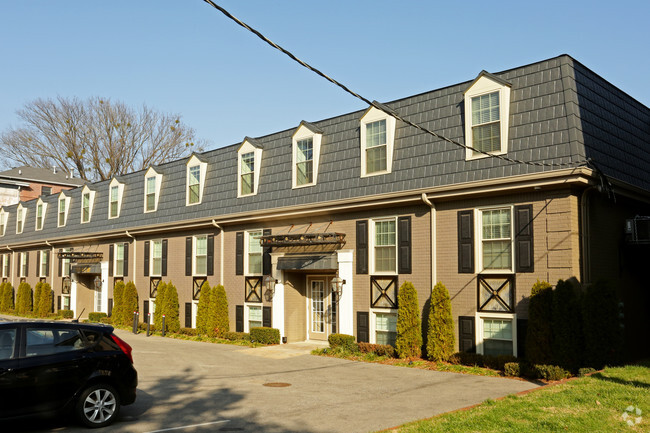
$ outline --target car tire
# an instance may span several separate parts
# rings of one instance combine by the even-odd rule
[[[81,423],[88,427],[94,428],[98,428],[106,426],[110,424],[116,419],[119,414],[121,404],[119,394],[111,385],[99,383],[86,388],[81,394],[77,402],[75,413]]]

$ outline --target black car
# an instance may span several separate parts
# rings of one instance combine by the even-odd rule
[[[0,419],[28,416],[39,413],[58,413],[65,410],[74,412],[82,423],[90,427],[103,427],[113,422],[118,416],[121,405],[128,405],[134,402],[136,397],[137,373],[134,367],[130,346],[114,334],[112,326],[48,321],[16,321],[0,323]]]

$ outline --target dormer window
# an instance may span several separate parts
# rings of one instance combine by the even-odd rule
[[[7,221],[8,213],[6,212],[2,209],[0,209],[0,237],[5,235]]]
[[[93,204],[94,206],[95,191],[89,190],[88,186],[84,186],[82,191],[81,202],[81,223],[86,223],[90,222],[92,216]]]
[[[47,203],[45,203],[39,198],[36,209],[36,217],[35,230],[40,231],[38,230],[42,230],[44,221],[45,213],[47,207]]]
[[[23,208],[22,204],[19,204],[17,208],[16,230],[16,234],[21,234],[23,232],[24,224],[25,216],[26,218],[27,209]]]
[[[472,159],[485,157],[489,154],[507,154],[510,95],[510,83],[484,71],[474,81],[466,91],[464,96],[465,112],[465,132],[466,142],[469,147],[466,152],[466,159]]]
[[[293,188],[315,185],[317,181],[319,163],[320,149],[322,138],[322,131],[313,125],[303,121],[292,137],[293,149],[292,182]]]
[[[186,196],[186,205],[201,204],[203,193],[207,168],[207,163],[203,162],[194,154],[189,160],[187,164],[186,183],[187,187]]]
[[[247,137],[238,150],[238,197],[253,195],[257,194],[259,183],[259,175],[260,163],[262,155],[262,146],[255,140]]]
[[[70,199],[69,197],[66,197],[64,193],[60,193],[58,201],[57,218],[57,227],[63,227],[66,225]]]
[[[119,217],[121,210],[121,206],[124,188],[124,184],[116,180],[118,179],[113,179],[109,185],[109,211],[108,218],[110,219]]]
[[[160,190],[162,179],[162,174],[157,173],[153,168],[149,168],[145,175],[144,204],[144,212],[153,212],[157,210],[159,200]]]
[[[396,120],[391,116],[373,106],[367,110],[361,119],[360,131],[361,147],[361,177],[390,173],[392,172],[392,166]]]

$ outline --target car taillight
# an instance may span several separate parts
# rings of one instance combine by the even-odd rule
[[[127,356],[129,359],[132,364],[133,362],[132,351],[132,347],[127,343],[114,334],[109,335],[113,340]]]

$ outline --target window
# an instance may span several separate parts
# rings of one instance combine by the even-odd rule
[[[162,175],[156,172],[153,168],[149,168],[145,175],[144,202],[144,212],[153,212],[157,210],[159,199],[161,185],[162,179]]]
[[[69,206],[70,198],[66,197],[63,193],[61,193],[58,200],[57,224],[57,227],[64,227],[66,224]]]
[[[470,86],[465,93],[465,131],[466,141],[469,145],[466,155],[467,159],[486,157],[486,153],[502,154],[507,152],[507,145],[509,118],[510,84],[484,71],[479,76]]]
[[[110,201],[109,214],[109,218],[116,218],[118,215],[118,189],[120,189],[116,186],[112,186],[111,188],[110,186]]]
[[[14,352],[16,336],[16,327],[12,328],[5,328],[0,331],[0,361],[6,360],[13,359],[15,354]]]
[[[262,327],[262,306],[248,306],[248,332],[255,327]]]
[[[301,140],[297,142],[296,160],[296,185],[301,186],[313,183],[313,141],[312,138]]]
[[[40,256],[40,260],[39,277],[47,277],[49,272],[49,263],[50,251],[48,250],[43,250],[39,252]]]
[[[395,118],[372,106],[364,115],[361,120],[360,130],[361,132],[361,177],[373,175],[389,173],[392,171],[392,164],[394,144],[395,128]]]
[[[262,230],[246,231],[246,269],[247,275],[262,275],[262,255],[263,251],[259,239],[263,234]]]
[[[7,278],[9,277],[10,267],[10,254],[6,254],[2,255],[2,261],[0,265],[1,265],[2,269],[2,276],[3,278]]]
[[[47,207],[47,204],[45,203],[39,198],[36,209],[36,219],[35,230],[42,230],[46,207]]]
[[[21,203],[20,205],[19,203],[17,210],[16,232],[16,233],[20,235],[23,231],[24,225],[25,216],[26,218],[27,209],[23,208]]]
[[[374,242],[373,247],[373,273],[397,273],[397,259],[396,248],[397,250],[396,221],[394,217],[390,219],[374,220],[372,225],[374,234],[373,238]]]
[[[150,276],[162,276],[162,240],[155,240],[151,242],[151,267]]]
[[[396,328],[397,322],[397,314],[393,313],[375,313],[375,336],[376,344],[389,345],[395,345],[396,336],[397,332]]]
[[[194,236],[194,275],[207,275],[207,260],[208,240],[206,235],[201,236]]]
[[[61,267],[62,277],[69,277],[71,273],[71,266],[70,259],[66,258],[62,259],[60,260],[62,260]],[[71,247],[66,249],[63,249],[64,252],[68,252],[72,251]]]
[[[292,137],[293,154],[292,177],[292,187],[296,188],[308,186],[316,184],[317,180],[319,160],[322,137],[322,131],[314,125],[303,121]]]
[[[477,314],[477,351],[482,354],[495,356],[502,355],[506,355],[517,356],[516,340],[517,336],[516,323],[516,316],[513,314]]]
[[[81,214],[81,223],[87,223],[91,221],[95,194],[95,192],[90,190],[87,185],[82,189],[82,194],[81,201],[82,199]]]
[[[207,168],[207,163],[203,162],[194,154],[189,160],[187,164],[187,170],[186,183],[187,187],[186,196],[186,205],[192,205],[202,203],[202,198]]]
[[[488,209],[479,210],[480,236],[480,240],[479,244],[480,252],[479,257],[482,264],[481,269],[489,271],[510,271],[513,269],[512,240],[512,207],[504,207],[506,208]]]
[[[259,185],[260,167],[260,163],[262,156],[262,146],[255,140],[250,138],[246,138],[238,150],[238,197],[240,197],[257,194]]]
[[[8,213],[3,210],[0,210],[0,236],[4,236],[5,235]]]
[[[122,199],[125,185],[114,178],[109,185],[109,200],[108,219],[120,217]]]
[[[83,340],[78,329],[59,328],[61,329],[39,328],[27,328],[25,333],[26,337],[25,355],[28,357],[50,355],[82,349],[88,345]]]
[[[18,254],[19,265],[19,277],[23,278],[27,277],[28,269],[28,253],[26,252],[22,252]]]
[[[114,276],[124,276],[124,260],[125,244],[121,243],[115,245],[115,257],[114,272]]]
[[[52,187],[44,186],[41,189],[41,195],[51,195],[52,191]]]

